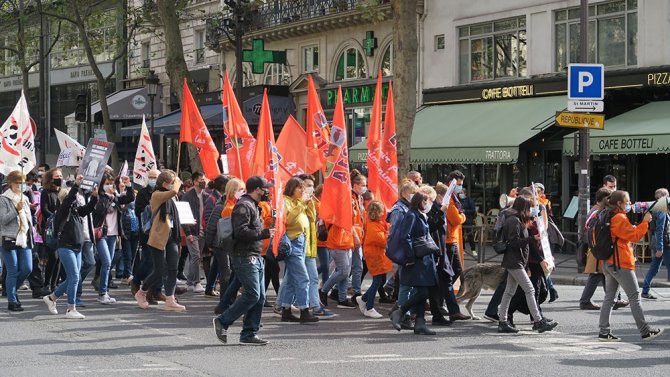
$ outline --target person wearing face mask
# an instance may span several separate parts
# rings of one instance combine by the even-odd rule
[[[645,214],[642,222],[636,226],[631,223],[626,215],[631,209],[629,194],[625,191],[618,190],[613,192],[609,199],[608,208],[611,213],[610,224],[610,230],[613,242],[617,242],[614,248],[615,255],[606,261],[602,261],[602,271],[605,276],[606,284],[606,291],[600,313],[598,340],[606,342],[613,342],[620,341],[620,338],[612,334],[610,323],[611,315],[617,290],[621,287],[628,297],[632,314],[641,337],[645,341],[654,339],[663,333],[663,329],[650,327],[645,319],[640,300],[640,290],[635,272],[636,264],[635,252],[632,247],[632,242],[638,242],[647,232],[652,216],[651,211]]]
[[[203,257],[203,269],[205,270],[207,281],[205,288],[205,296],[215,298],[219,298],[219,292],[215,290],[216,281],[219,274],[218,263],[214,249],[212,233],[208,235],[208,231],[212,228],[216,234],[216,226],[220,217],[220,213],[224,205],[223,196],[225,193],[225,187],[229,180],[228,176],[220,175],[208,183],[211,185],[211,191],[204,201],[204,205],[203,218],[205,222],[205,239],[204,237],[205,247]],[[222,205],[217,210],[218,204]]]
[[[45,172],[42,181],[43,188],[40,198],[40,209],[41,213],[40,232],[41,238],[45,237],[46,222],[50,217],[55,215],[61,203],[58,195],[63,185],[63,175],[61,169],[55,168]],[[60,273],[60,264],[57,259],[56,250],[45,245],[47,257],[47,262],[45,268],[44,285],[43,289],[51,292],[54,290]]]
[[[19,171],[12,171],[5,177],[9,187],[0,197],[0,233],[2,244],[2,253],[6,275],[5,288],[7,295],[9,311],[24,311],[17,295],[17,285],[24,281],[32,270],[32,249],[33,245],[32,226],[32,218],[28,198],[23,194],[25,183],[25,176]]]
[[[425,303],[429,296],[429,289],[437,284],[437,272],[434,252],[423,256],[417,256],[417,246],[419,240],[429,238],[429,227],[426,214],[432,209],[432,203],[436,197],[435,191],[431,189],[430,194],[420,191],[414,194],[410,203],[410,209],[402,220],[397,229],[403,237],[401,238],[400,245],[404,252],[407,263],[400,267],[400,284],[411,292],[407,300],[391,313],[390,319],[394,328],[399,331],[402,327],[401,322],[404,314],[412,310],[416,316],[414,328],[414,333],[418,335],[433,335],[437,334],[426,326],[425,317]],[[435,252],[439,252],[439,247]]]
[[[448,175],[446,181],[449,185],[455,178],[456,182],[456,186],[453,192],[448,206],[443,206],[443,210],[447,215],[447,231],[446,242],[447,255],[450,261],[454,274],[452,278],[452,285],[459,277],[463,268],[463,259],[464,255],[463,246],[463,233],[462,226],[466,220],[462,205],[458,196],[461,192],[463,188],[464,174],[458,170],[454,170]],[[450,316],[451,321],[462,320],[469,320],[470,316],[459,313]]]
[[[194,293],[204,293],[205,289],[200,282],[200,263],[205,244],[204,239],[204,223],[203,219],[204,209],[204,190],[206,186],[205,178],[201,172],[194,172],[191,177],[195,188],[186,192],[180,200],[188,202],[192,212],[196,220],[196,224],[191,225],[187,224],[182,225],[183,230],[186,237],[186,245],[188,249],[189,257],[189,262],[186,273],[187,281],[187,288]]]
[[[186,307],[178,303],[175,298],[175,293],[179,255],[180,233],[180,224],[175,199],[181,186],[181,181],[172,170],[163,170],[157,178],[156,189],[152,195],[150,203],[152,214],[152,221],[147,246],[150,250],[153,260],[153,270],[135,295],[139,308],[146,309],[150,306],[146,298],[149,290],[165,278],[165,291],[166,297],[164,308],[171,311],[185,311]]]

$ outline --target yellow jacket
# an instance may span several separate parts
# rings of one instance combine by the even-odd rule
[[[294,240],[301,234],[305,234],[305,250],[311,250],[310,239],[311,232],[310,221],[307,212],[308,205],[299,199],[294,199],[288,196],[284,196],[284,207],[286,219],[285,221],[286,227],[286,232],[290,240]]]

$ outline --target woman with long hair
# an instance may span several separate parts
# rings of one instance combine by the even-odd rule
[[[0,233],[2,244],[3,259],[7,270],[6,287],[9,311],[24,311],[17,295],[17,285],[26,279],[32,270],[32,249],[33,245],[32,224],[32,218],[28,197],[23,194],[25,187],[25,176],[19,171],[11,171],[7,177],[8,188],[0,197]]]
[[[60,205],[60,201],[58,195],[64,183],[62,171],[58,168],[54,168],[47,171],[42,178],[42,185],[43,189],[40,198],[40,205],[41,221],[39,225],[43,239],[45,236],[44,232],[47,220],[56,213]],[[50,292],[54,290],[57,282],[60,270],[59,263],[56,250],[50,247],[45,244],[45,248],[47,257],[47,262],[45,267],[44,286]]]
[[[513,204],[511,214],[507,216],[503,228],[503,234],[508,245],[503,257],[502,265],[508,272],[506,286],[498,312],[499,319],[498,332],[505,333],[517,333],[519,330],[511,325],[507,320],[510,303],[519,285],[524,292],[529,310],[534,322],[533,329],[541,333],[546,331],[550,331],[557,326],[556,322],[543,318],[536,301],[535,291],[527,272],[529,253],[529,244],[535,240],[541,240],[540,235],[530,236],[528,230],[529,225],[532,219],[531,208],[537,208],[533,200],[518,195]],[[546,268],[547,261],[542,261],[543,268]]]

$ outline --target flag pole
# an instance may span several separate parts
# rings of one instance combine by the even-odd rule
[[[179,141],[178,146],[178,157],[177,162],[176,175],[179,176],[180,165],[181,147],[182,143],[183,142]]]

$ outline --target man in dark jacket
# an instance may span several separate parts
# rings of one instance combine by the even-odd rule
[[[271,185],[263,177],[253,176],[246,181],[247,193],[239,199],[235,206],[231,217],[235,244],[230,257],[232,266],[239,281],[245,292],[221,315],[212,319],[217,338],[223,343],[227,343],[227,331],[229,326],[244,314],[243,329],[240,336],[240,344],[245,345],[264,345],[268,342],[258,337],[263,306],[265,301],[264,282],[264,262],[261,255],[263,240],[271,237],[274,233],[274,229],[263,229],[259,202],[269,200],[269,189]]]
[[[207,279],[207,283],[205,287],[205,296],[209,296],[214,297],[218,296],[214,288],[219,271],[216,254],[212,244],[213,240],[211,230],[213,229],[215,235],[218,222],[223,206],[224,201],[222,200],[228,180],[228,176],[220,175],[210,182],[212,189],[211,194],[204,199],[204,216],[205,226],[204,247],[202,257],[203,269]],[[228,267],[227,279],[230,273],[230,268]],[[216,214],[216,208],[221,206]],[[221,281],[222,287],[225,282]]]
[[[200,282],[200,264],[204,247],[204,200],[206,195],[204,191],[206,184],[204,176],[199,172],[194,172],[191,177],[194,184],[194,188],[184,194],[181,200],[188,202],[193,215],[196,220],[196,224],[182,225],[186,239],[186,243],[189,255],[189,263],[186,275],[188,289],[196,293],[203,293],[205,289]]]

